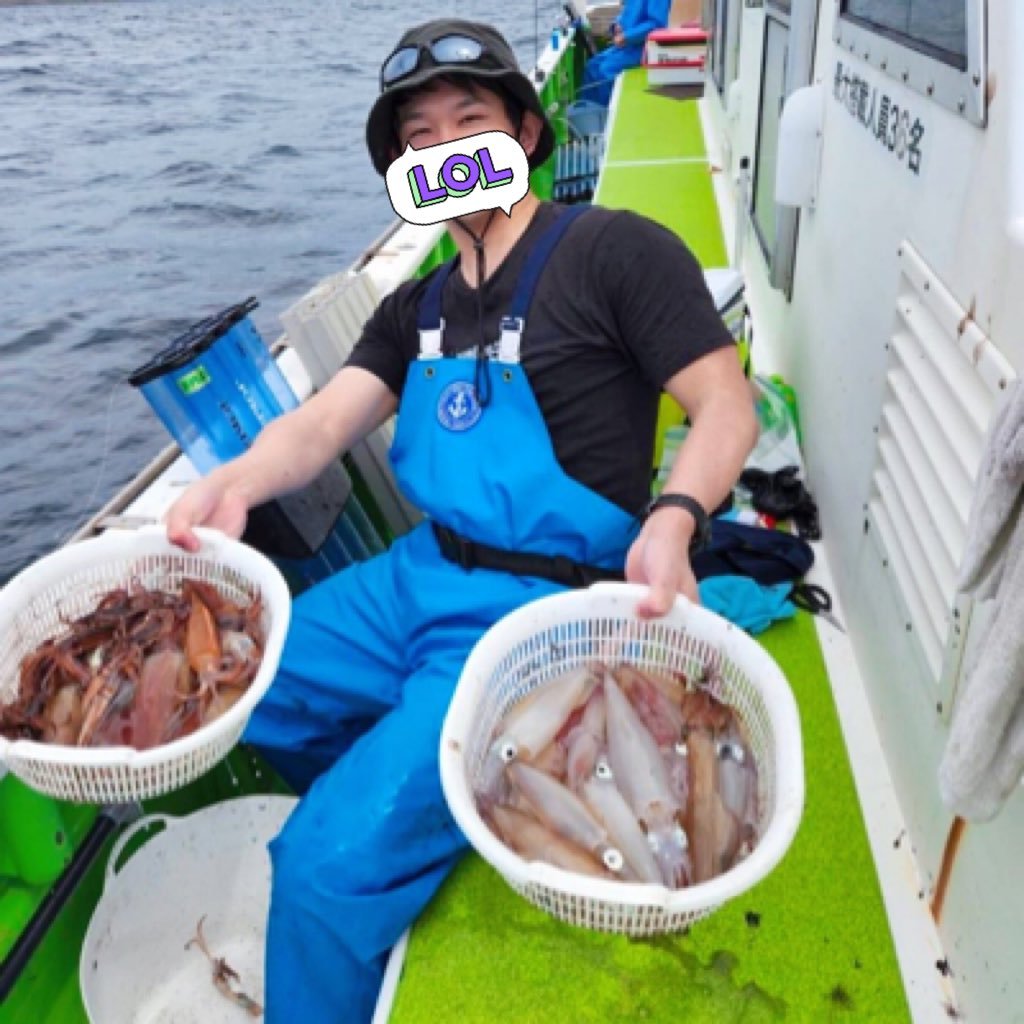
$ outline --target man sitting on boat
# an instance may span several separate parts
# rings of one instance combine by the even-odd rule
[[[609,104],[615,80],[622,71],[642,64],[647,35],[652,31],[667,27],[671,0],[625,0],[621,13],[611,27],[611,45],[588,60],[585,69],[581,98],[606,106]]]
[[[444,803],[436,757],[442,723],[463,663],[479,636],[506,613],[543,595],[615,575],[650,585],[640,614],[665,614],[677,593],[698,597],[688,549],[706,528],[706,512],[728,495],[756,438],[750,392],[694,257],[674,235],[634,213],[540,203],[530,192],[508,214],[488,209],[448,223],[459,256],[424,279],[405,282],[372,314],[345,368],[304,406],[268,425],[248,452],[194,484],[168,512],[168,534],[185,548],[198,544],[191,527],[204,523],[240,536],[250,507],[312,481],[332,461],[400,410],[392,461],[401,488],[429,519],[376,558],[352,567],[298,597],[279,675],[253,717],[245,738],[261,748],[304,796],[272,847],[273,879],[267,954],[267,1019],[272,1024],[370,1021],[388,951],[428,902],[466,846]],[[408,30],[381,69],[381,92],[368,117],[367,140],[373,165],[381,175],[409,144],[418,149],[496,129],[517,138],[534,169],[551,156],[555,137],[532,85],[505,40],[488,25],[440,19]],[[663,389],[684,405],[693,424],[657,505],[646,517],[658,403]]]

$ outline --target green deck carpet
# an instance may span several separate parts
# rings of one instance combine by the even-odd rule
[[[615,116],[610,126],[605,162],[594,202],[609,209],[629,209],[651,218],[682,238],[704,268],[711,268],[729,265],[713,189],[711,168],[707,160],[697,102],[647,89],[646,70],[638,68],[624,72]],[[683,420],[682,412],[672,399],[663,395],[659,415],[654,466],[660,466],[664,431]]]
[[[629,209],[655,220],[681,237],[702,265],[707,268],[728,266],[728,259],[714,202],[711,176],[706,163],[668,164],[608,167],[604,172],[597,198],[602,206],[615,209]]]
[[[610,208],[634,210],[664,225],[682,238],[705,268],[727,266],[728,260],[713,192],[712,171],[706,156],[697,103],[647,89],[645,69],[636,68],[624,73],[616,115],[610,130],[605,162],[594,203]]]
[[[609,135],[606,159],[611,162],[640,159],[651,160],[671,158],[699,158],[705,156],[704,138],[696,103],[669,95],[668,90],[648,90],[646,70],[634,67],[623,74],[618,109]]]
[[[824,665],[810,616],[800,612],[794,620],[774,626],[761,640],[789,678],[801,710],[808,798],[802,824],[785,859],[764,881],[682,935],[641,940],[584,931],[555,921],[514,894],[495,871],[473,853],[462,862],[414,929],[390,1024],[489,1024],[502,1020],[523,1024],[615,1024],[640,1021],[655,1024],[755,1024],[775,1022],[899,1024],[910,1019]]]

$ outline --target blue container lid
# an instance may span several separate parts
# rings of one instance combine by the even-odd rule
[[[182,368],[208,349],[219,339],[257,307],[259,302],[253,296],[194,324],[150,360],[129,376],[129,384],[138,388],[176,369]]]

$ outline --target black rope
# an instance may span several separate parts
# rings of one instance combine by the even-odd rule
[[[485,254],[482,239],[473,241],[476,254],[477,286],[477,309],[478,327],[480,339],[477,348],[477,353],[474,371],[474,388],[480,407],[485,407],[489,404],[491,396],[490,377],[486,370],[487,342],[484,324],[484,306],[483,291],[485,272]]]
[[[491,399],[491,385],[490,376],[486,371],[488,341],[484,321],[484,296],[483,292],[486,279],[486,265],[484,239],[498,209],[493,207],[480,235],[475,234],[463,221],[457,218],[456,223],[469,235],[473,242],[476,267],[476,300],[479,337],[474,372],[474,389],[478,401],[482,408],[488,406]]]

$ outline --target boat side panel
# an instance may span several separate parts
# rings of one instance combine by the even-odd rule
[[[801,212],[792,302],[769,286],[767,262],[752,231],[744,239],[744,263],[755,324],[753,366],[781,371],[797,390],[805,432],[808,475],[822,511],[826,547],[837,578],[862,674],[922,875],[922,899],[930,897],[951,818],[939,802],[936,775],[948,728],[936,676],[929,668],[906,617],[892,571],[866,527],[897,300],[900,243],[908,239],[943,285],[1018,372],[1024,367],[1024,288],[1022,160],[1024,145],[1024,71],[1018,67],[1024,41],[1024,14],[1017,5],[989,4],[988,68],[990,100],[987,129],[978,128],[833,44],[834,3],[820,3],[814,80],[825,90],[823,149],[817,208]],[[1024,801],[1018,793],[995,824],[969,829],[954,870],[940,929],[967,1015],[974,1020],[1018,1020],[1024,996],[1012,923],[1024,914],[1022,887],[996,885],[996,878],[1018,878],[1008,854],[1024,842]],[[756,157],[757,92],[764,17],[762,10],[744,9],[740,61],[742,108],[732,116],[716,90],[708,90],[708,122],[719,132],[735,178],[741,156]],[[907,115],[901,143],[878,128],[882,96]],[[860,107],[860,82],[867,83],[867,107]],[[874,121],[866,125],[873,95]]]

